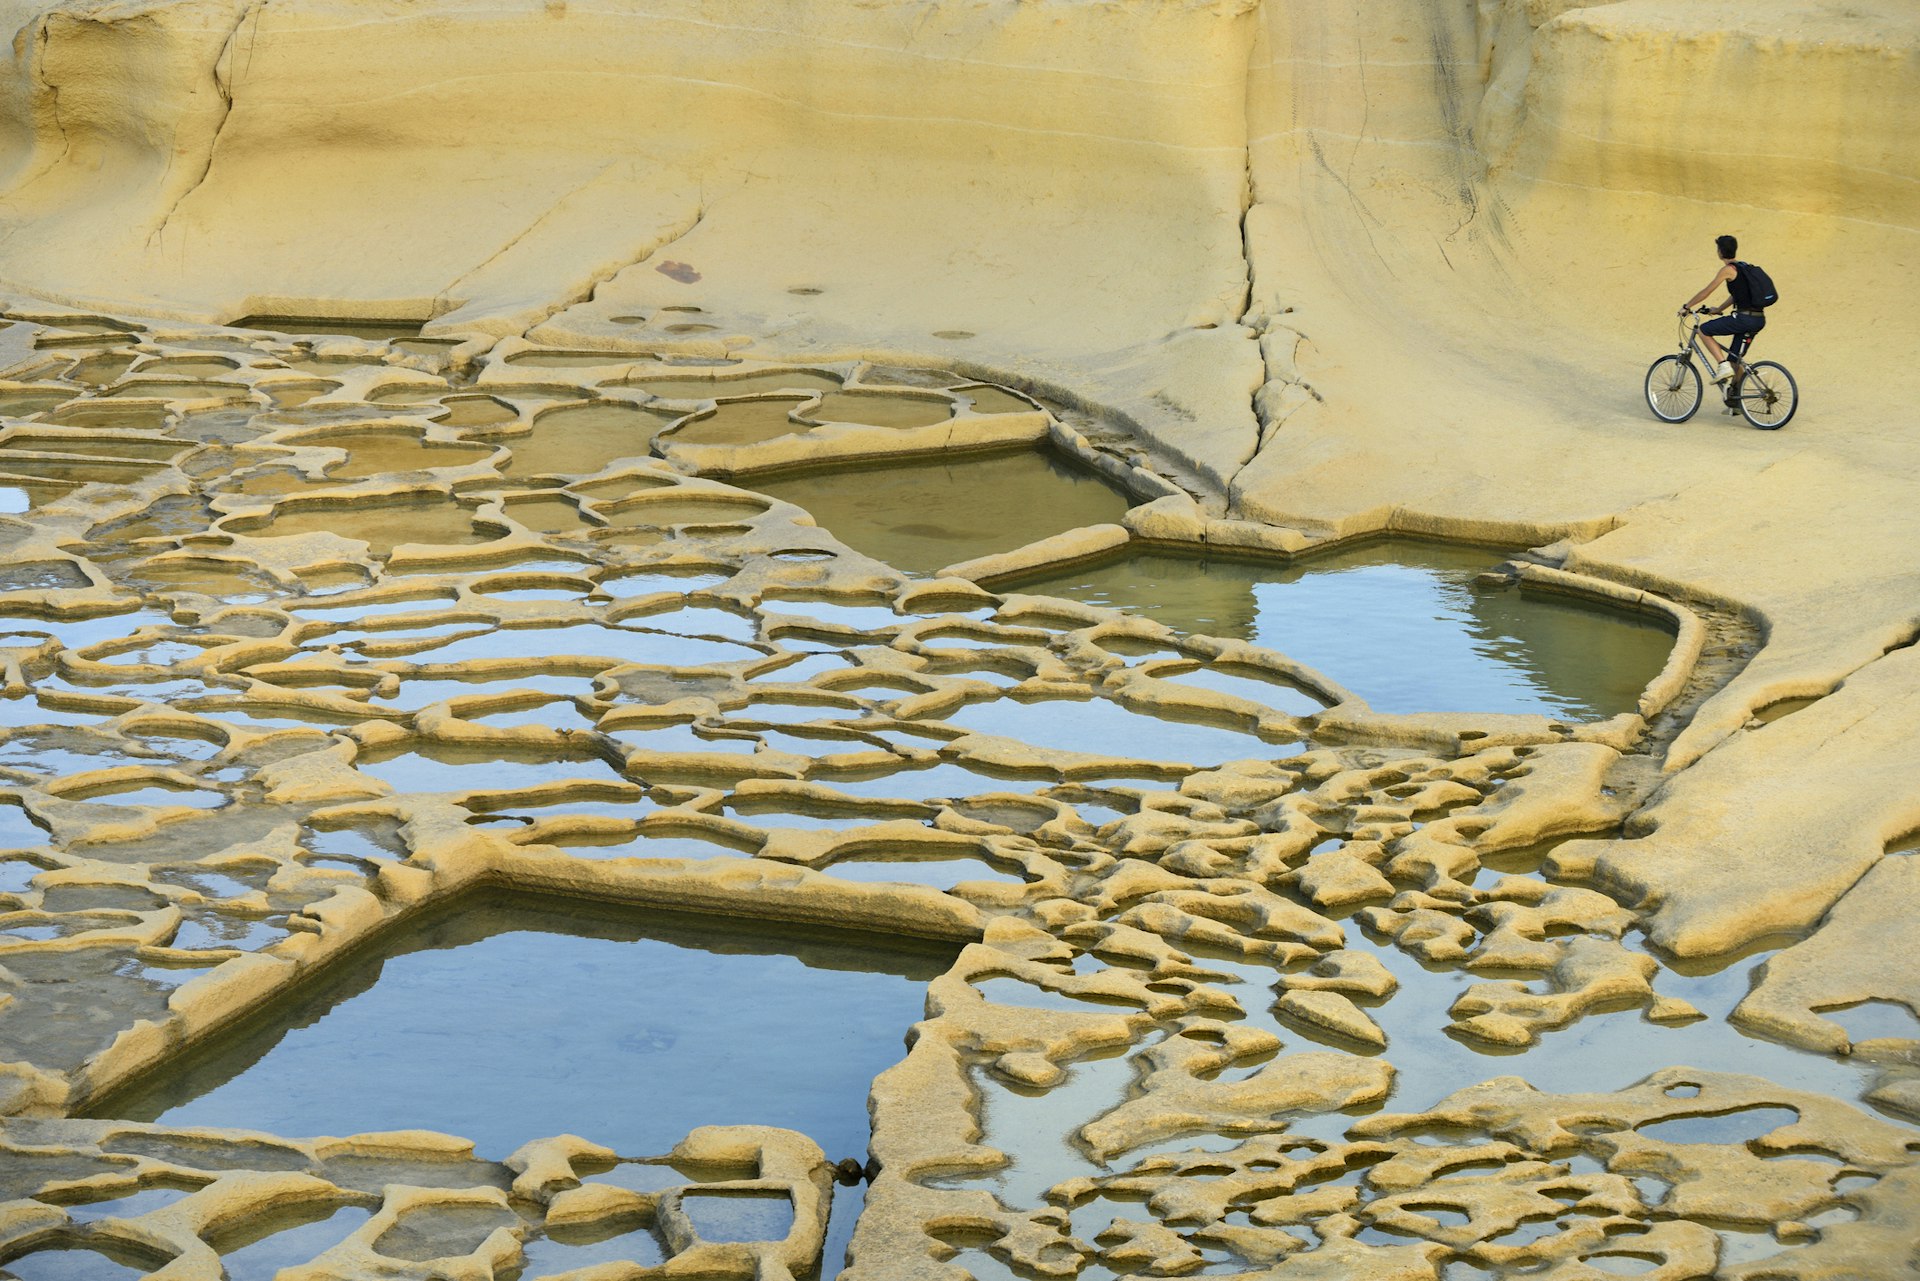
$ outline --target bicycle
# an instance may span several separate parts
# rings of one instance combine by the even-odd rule
[[[1687,320],[1712,314],[1703,308],[1681,315],[1679,352],[1658,358],[1647,370],[1644,393],[1651,412],[1663,422],[1676,424],[1689,420],[1697,411],[1704,397],[1704,380],[1693,359],[1697,356],[1701,365],[1711,370],[1713,363],[1698,337],[1700,319]],[[1730,346],[1728,354],[1736,372],[1723,389],[1728,414],[1738,412],[1757,430],[1777,430],[1785,426],[1797,409],[1797,386],[1789,371],[1775,361],[1747,363],[1743,359],[1753,335],[1739,335]]]

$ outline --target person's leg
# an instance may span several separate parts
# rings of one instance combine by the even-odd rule
[[[1741,381],[1746,373],[1745,357],[1755,336],[1765,325],[1764,317],[1746,316],[1731,316],[1726,318],[1729,327],[1730,341],[1727,347],[1727,367],[1732,369],[1733,376],[1721,384],[1730,410],[1737,406]]]
[[[1737,331],[1738,327],[1735,322],[1742,318],[1731,316],[1720,316],[1705,322],[1698,330],[1702,345],[1708,352],[1715,365],[1712,374],[1715,383],[1724,383],[1731,378],[1733,370],[1725,351],[1715,339],[1713,335],[1729,335]]]
[[[1741,358],[1748,338],[1743,334],[1733,336],[1726,346],[1727,362],[1733,371],[1733,377],[1720,385],[1729,413],[1737,412],[1737,406],[1739,402],[1739,386],[1744,370]]]

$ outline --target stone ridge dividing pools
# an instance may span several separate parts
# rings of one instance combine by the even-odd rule
[[[805,1273],[819,1259],[831,1200],[831,1177],[820,1149],[803,1135],[765,1127],[701,1126],[661,1156],[626,1157],[572,1135],[535,1140],[497,1162],[475,1158],[470,1143],[425,1133],[371,1134],[308,1140],[111,1121],[0,1119],[0,1153],[48,1167],[40,1178],[15,1168],[9,1183],[37,1199],[14,1199],[0,1218],[0,1258],[17,1259],[48,1250],[103,1249],[182,1276],[219,1277],[235,1236],[269,1235],[346,1207],[360,1207],[359,1224],[285,1260],[313,1265],[334,1276],[427,1275],[418,1265],[432,1257],[490,1274],[516,1266],[532,1242],[585,1229],[651,1239],[628,1248],[701,1276],[749,1278]],[[719,1196],[778,1198],[790,1211],[790,1227],[774,1239],[705,1238],[690,1198]],[[167,1199],[160,1210],[139,1203],[158,1193]],[[127,1218],[112,1212],[124,1199]]]

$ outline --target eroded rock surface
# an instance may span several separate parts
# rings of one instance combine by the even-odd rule
[[[869,1159],[761,1129],[696,1131],[670,1159],[719,1173],[644,1189],[584,1172],[635,1160],[584,1133],[495,1152],[427,1131],[321,1140],[109,1120],[127,1091],[433,908],[486,889],[936,940],[961,949],[873,1093],[872,1183],[848,1256],[859,1276],[994,1269],[1428,1276],[1440,1267],[1601,1269],[1628,1258],[1662,1276],[1737,1275],[1754,1227],[1776,1234],[1768,1275],[1837,1276],[1910,1227],[1911,1132],[1857,1103],[1863,1092],[1898,1113],[1905,1061],[1893,1044],[1862,1068],[1750,1039],[1725,1022],[1753,957],[1717,974],[1675,969],[1637,941],[1648,912],[1591,875],[1616,849],[1658,727],[1711,692],[1666,674],[1639,714],[1584,724],[1534,716],[1390,715],[1282,654],[1071,601],[989,592],[963,577],[908,577],[752,489],[751,459],[819,434],[824,456],[925,455],[915,423],[942,402],[949,449],[993,441],[994,418],[1096,460],[1087,442],[1037,406],[930,374],[894,426],[823,428],[810,410],[835,395],[873,400],[837,412],[876,419],[902,374],[860,364],[703,370],[506,344],[487,354],[418,342],[106,325],[22,320],[16,386],[42,403],[0,438],[24,512],[7,521],[6,915],[0,919],[10,1184],[6,1256],[83,1248],[192,1276],[305,1223],[337,1224],[298,1276],[428,1275],[457,1256],[477,1275],[592,1267],[747,1274],[815,1267],[828,1227],[828,1161]],[[1740,1023],[1816,1049],[1797,1010],[1901,994],[1862,977],[1838,987],[1823,958],[1886,892],[1771,962]],[[686,455],[673,428],[792,387],[772,435]],[[1750,1136],[1655,1139],[1658,1125],[1787,1108],[1802,1120]],[[218,388],[148,372],[219,364]],[[1166,482],[1129,470],[1133,499]],[[1216,663],[1231,682],[1178,679]],[[1040,555],[1074,554],[1065,530]]]

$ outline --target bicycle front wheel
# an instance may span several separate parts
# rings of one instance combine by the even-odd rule
[[[1655,361],[1647,372],[1645,386],[1646,400],[1653,414],[1663,422],[1680,423],[1690,419],[1700,406],[1704,394],[1701,375],[1689,360],[1670,354]]]
[[[1741,381],[1739,405],[1742,414],[1753,427],[1763,430],[1776,430],[1786,425],[1797,409],[1797,387],[1790,373],[1776,362],[1759,362],[1748,367]]]

